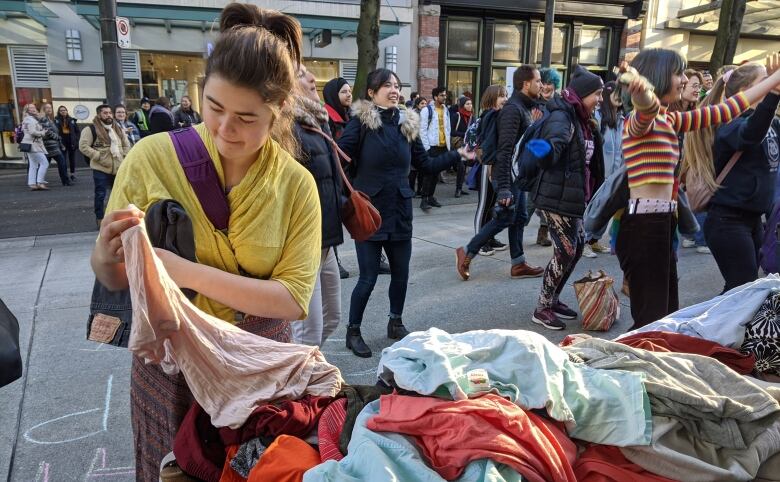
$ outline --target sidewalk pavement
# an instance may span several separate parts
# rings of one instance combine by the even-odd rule
[[[86,322],[93,278],[88,261],[96,232],[63,235],[0,239],[0,296],[20,320],[25,366],[24,378],[0,390],[0,477],[11,481],[86,480],[98,477],[121,481],[132,481],[134,464],[129,407],[129,352],[86,341]],[[412,331],[435,326],[451,332],[497,328],[538,331],[557,344],[565,335],[582,331],[574,321],[566,331],[552,332],[530,322],[541,279],[510,280],[510,262],[507,250],[490,257],[479,257],[472,263],[472,280],[462,282],[455,271],[454,250],[473,234],[474,195],[469,204],[451,205],[426,214],[415,208],[415,234],[409,288],[403,320]],[[353,275],[342,283],[342,324],[323,348],[326,358],[339,367],[348,383],[373,384],[381,349],[391,344],[384,336],[389,306],[387,292],[390,277],[381,275],[367,309],[362,331],[375,356],[369,359],[356,358],[343,346],[350,298],[358,273],[353,241],[348,241],[339,250],[344,265]],[[722,281],[712,257],[684,249],[679,262],[681,304],[685,306],[711,298],[721,291]],[[604,269],[615,278],[618,289],[622,278],[615,256],[601,255],[594,259],[582,259],[561,298],[572,307],[578,306],[570,284],[591,269]],[[525,236],[527,258],[531,264],[545,265],[552,249],[533,245],[539,218],[535,217]],[[613,338],[628,328],[630,316],[626,298],[621,295],[622,315],[609,332],[595,335]]]

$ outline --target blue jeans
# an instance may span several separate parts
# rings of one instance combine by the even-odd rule
[[[524,229],[528,216],[526,209],[526,193],[513,190],[514,209],[501,209],[489,222],[485,224],[466,246],[466,250],[469,257],[475,257],[483,246],[496,235],[506,228],[508,232],[510,253],[513,265],[525,263],[524,253],[522,244]],[[497,209],[501,208],[497,204]]]
[[[105,212],[105,204],[108,190],[112,189],[114,184],[115,176],[93,169],[94,191],[95,191],[94,202],[94,209],[95,215],[98,220],[103,219]]]
[[[375,241],[355,242],[356,252],[359,268],[359,278],[351,296],[349,319],[349,324],[359,326],[362,322],[364,312],[379,275],[380,256],[383,249],[386,253],[391,273],[391,277],[389,289],[390,317],[402,317],[408,282],[412,243],[410,239],[397,241]]]
[[[697,247],[708,247],[707,242],[705,238],[704,228],[706,221],[707,217],[707,213],[705,210],[704,212],[696,213],[695,217],[701,229],[695,233],[693,238],[695,242]]]

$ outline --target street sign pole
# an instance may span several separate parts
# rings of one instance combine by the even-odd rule
[[[124,95],[125,97],[120,50],[117,43],[116,6],[116,0],[98,0],[100,23],[102,51],[107,98],[107,103],[112,106],[124,103]]]
[[[543,40],[542,61],[542,67],[550,67],[551,63],[552,47],[552,38],[554,26],[554,17],[556,0],[546,0],[545,24]]]

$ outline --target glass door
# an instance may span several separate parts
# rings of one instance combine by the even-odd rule
[[[468,92],[473,99],[477,88],[477,67],[447,66],[447,90],[452,96],[451,101],[453,104],[457,103],[458,98]]]

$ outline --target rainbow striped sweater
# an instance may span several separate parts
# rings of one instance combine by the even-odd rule
[[[625,124],[623,138],[623,149],[629,188],[650,184],[675,184],[674,172],[680,157],[678,138],[678,133],[691,131],[728,122],[748,109],[750,105],[746,97],[740,93],[717,105],[707,106],[684,112],[667,112],[665,107],[661,107],[657,97],[651,107],[634,110]]]

